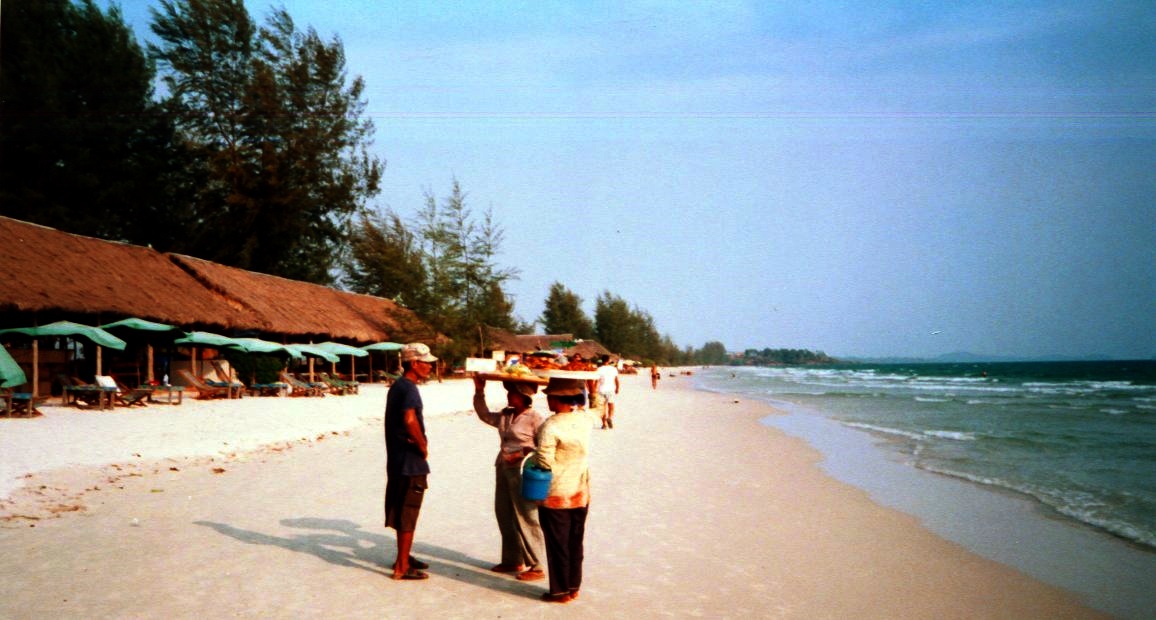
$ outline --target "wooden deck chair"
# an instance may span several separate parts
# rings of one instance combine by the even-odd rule
[[[114,377],[110,377],[118,389],[114,396],[114,404],[127,407],[138,406],[147,406],[148,399],[153,394],[153,389],[149,387],[130,388],[118,380]]]
[[[280,375],[281,380],[289,386],[290,391],[289,396],[324,396],[324,389],[317,384],[313,384],[299,380],[288,372],[282,371]]]
[[[78,407],[99,408],[105,393],[105,389],[94,383],[90,384],[75,376],[60,374],[58,378],[62,385],[63,402]]]
[[[210,385],[196,376],[188,370],[182,369],[178,371],[188,384],[192,388],[196,389],[198,393],[197,398],[201,399],[224,398],[228,397],[230,391],[228,387],[218,387]]]
[[[3,405],[3,409],[5,417],[37,417],[43,415],[36,407],[48,400],[49,396],[41,396],[33,397],[31,393],[22,393],[9,390],[3,390],[2,397],[4,401]]]
[[[322,373],[317,373],[322,382],[326,385],[328,390],[332,393],[338,395],[345,395],[351,393],[349,387],[341,380],[329,376],[328,373],[320,372]]]
[[[214,387],[225,387],[229,389],[229,398],[241,398],[247,390],[245,384],[232,377],[231,369],[220,360],[213,359],[211,363],[214,369],[214,373],[217,377],[216,381],[206,379],[206,383]]]

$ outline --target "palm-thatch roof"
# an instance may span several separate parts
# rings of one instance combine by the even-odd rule
[[[435,334],[408,310],[387,299],[345,292],[317,285],[239,269],[184,255],[172,254],[170,258],[205,287],[227,298],[273,329],[254,326],[249,328],[275,332],[294,337],[325,337],[368,343],[387,339],[404,340],[419,338],[431,339]]]
[[[573,346],[565,349],[565,355],[572,357],[577,354],[581,355],[586,360],[593,360],[601,358],[604,355],[612,355],[612,353],[602,345],[596,341],[592,340],[580,340]]]
[[[93,324],[134,316],[192,329],[208,328],[238,332],[257,332],[267,336],[331,339],[367,343],[389,340],[436,339],[436,334],[408,310],[387,299],[339,291],[327,287],[228,267],[188,256],[160,253],[148,248],[81,236],[0,216],[0,314],[0,325],[18,325],[29,322],[32,313],[41,323],[62,318],[88,317]]]
[[[176,325],[221,328],[256,322],[256,318],[248,311],[228,302],[227,298],[202,286],[188,273],[171,262],[167,256],[150,248],[90,238],[0,216],[0,320],[9,327],[23,324],[34,313],[42,324],[63,318],[88,317],[88,322],[95,324],[133,316]]]
[[[508,330],[487,325],[484,329],[486,340],[486,350],[500,350],[517,353],[525,353],[540,350],[551,350],[557,348],[552,343],[573,341],[573,334],[555,334],[551,335],[533,334],[515,334]]]

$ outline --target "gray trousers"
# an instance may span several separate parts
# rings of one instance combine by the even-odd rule
[[[502,540],[501,563],[509,565],[525,565],[530,568],[542,569],[545,558],[545,545],[543,532],[539,521],[537,504],[521,497],[521,474],[517,467],[495,466],[496,476],[494,508]]]

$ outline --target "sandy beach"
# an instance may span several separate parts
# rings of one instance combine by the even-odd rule
[[[614,431],[593,431],[592,486],[582,597],[564,606],[539,602],[545,582],[523,583],[487,570],[500,559],[498,533],[492,512],[492,466],[497,433],[477,420],[470,407],[471,382],[457,380],[423,386],[433,474],[415,541],[415,555],[431,564],[428,582],[395,582],[388,578],[395,538],[381,524],[384,460],[381,426],[386,388],[370,385],[357,396],[196,401],[104,412],[47,406],[41,419],[0,419],[0,544],[6,560],[0,572],[0,617],[240,618],[609,617],[962,618],[1098,618],[1074,596],[935,536],[911,516],[874,504],[865,493],[822,474],[814,449],[758,422],[775,411],[763,403],[693,390],[690,377],[663,377],[659,391],[650,390],[648,377],[624,376]],[[494,409],[504,401],[501,387],[488,387]]]

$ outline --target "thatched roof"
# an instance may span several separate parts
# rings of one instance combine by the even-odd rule
[[[576,354],[580,354],[585,360],[593,360],[598,359],[604,355],[612,355],[612,353],[602,345],[596,341],[592,340],[581,340],[576,345],[565,350],[567,356],[572,357]]]
[[[539,350],[548,350],[553,349],[551,343],[563,341],[570,341],[574,339],[572,334],[543,335],[539,334],[515,334],[507,330],[495,327],[485,326],[486,348],[490,350],[503,350],[509,352],[524,353]]]
[[[145,247],[90,238],[0,216],[0,320],[7,326],[20,326],[29,315],[36,313],[40,324],[71,317],[85,317],[90,324],[109,322],[129,315],[170,324],[219,328],[256,321],[252,314],[228,302],[226,298],[202,286],[186,272],[172,263],[166,255]]]
[[[172,261],[190,274],[205,287],[227,298],[245,311],[258,318],[262,327],[255,325],[251,328],[299,337],[326,336],[341,340],[367,343],[390,339],[400,341],[418,338],[430,339],[435,335],[408,310],[387,299],[345,292],[317,285],[239,269],[184,255],[171,254]]]
[[[0,316],[0,326],[18,326],[31,322],[27,315],[36,314],[40,324],[63,318],[83,318],[93,325],[133,316],[193,329],[257,332],[267,337],[316,338],[369,343],[390,340],[436,339],[431,329],[409,311],[388,300],[229,267],[187,256],[160,253],[148,248],[76,235],[0,216]]]

